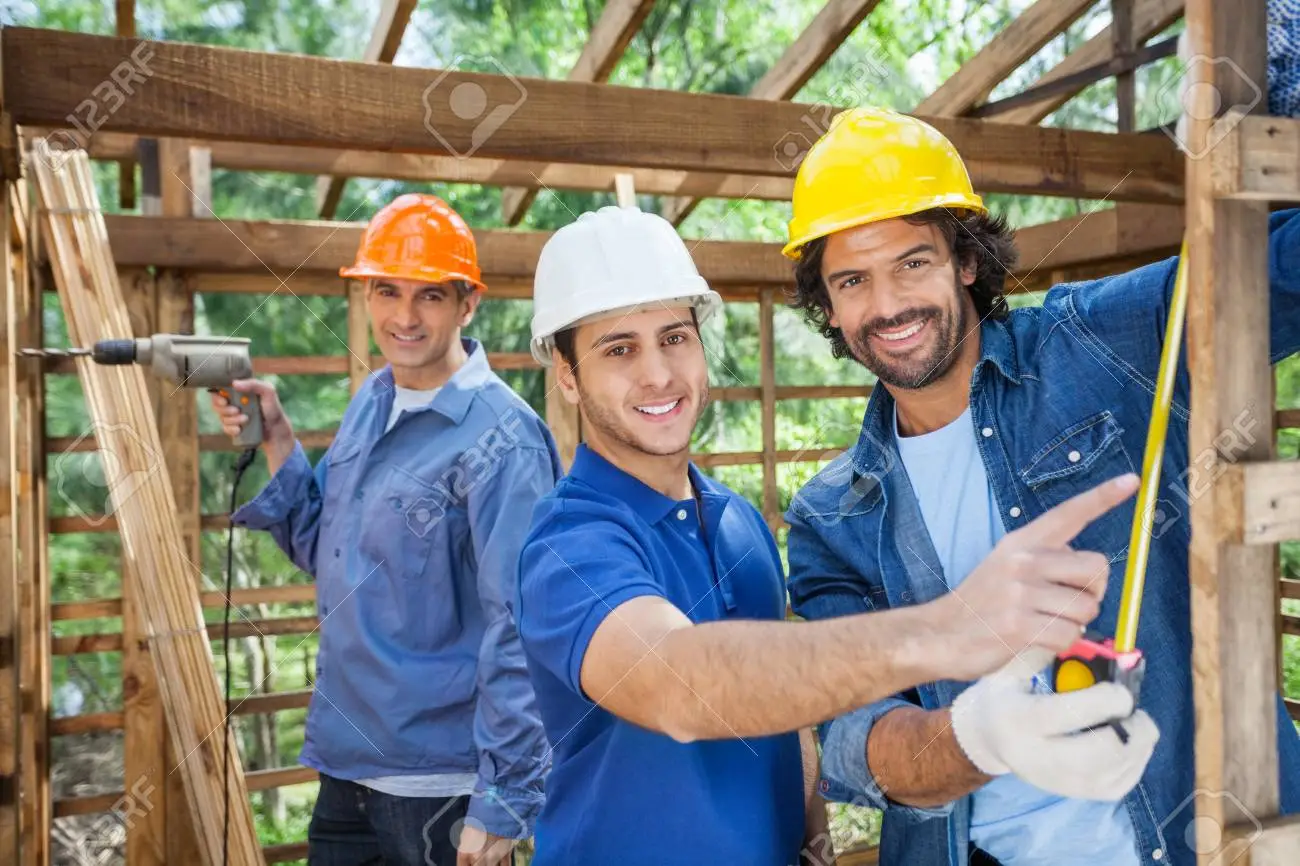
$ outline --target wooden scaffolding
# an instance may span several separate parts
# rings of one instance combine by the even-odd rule
[[[128,864],[200,862],[166,730],[154,667],[139,617],[135,575],[124,574],[122,597],[49,604],[49,534],[116,531],[111,515],[49,516],[46,456],[95,446],[94,441],[45,437],[45,378],[74,372],[68,361],[15,359],[15,348],[42,345],[42,295],[52,289],[36,204],[29,196],[21,167],[25,138],[69,135],[95,159],[143,164],[159,187],[136,191],[133,171],[122,171],[122,200],[142,195],[144,216],[108,216],[109,239],[137,334],[192,330],[196,295],[222,292],[340,296],[348,303],[346,355],[255,358],[258,374],[347,374],[354,390],[373,367],[362,294],[336,274],[355,252],[362,227],[352,223],[213,220],[208,204],[211,168],[319,174],[319,216],[332,219],[348,176],[502,185],[505,222],[516,225],[539,188],[609,190],[617,173],[630,174],[638,193],[666,196],[665,214],[680,223],[701,198],[788,199],[795,157],[840,108],[789,102],[877,4],[876,0],[831,0],[747,98],[641,90],[603,84],[652,7],[652,0],[610,0],[566,82],[394,67],[392,61],[416,0],[384,0],[362,63],[135,39],[133,2],[119,0],[117,37],[13,28],[0,30],[0,229],[6,297],[0,370],[11,398],[0,403],[0,862],[48,864],[53,818],[130,810],[145,779],[150,805],[126,824]],[[1292,863],[1300,844],[1300,822],[1280,820],[1274,744],[1280,633],[1300,635],[1300,618],[1280,614],[1280,598],[1300,599],[1300,582],[1278,580],[1277,543],[1300,538],[1300,464],[1275,460],[1274,429],[1300,426],[1300,410],[1267,412],[1249,450],[1225,455],[1219,437],[1244,405],[1275,406],[1264,332],[1268,307],[1266,223],[1271,201],[1300,201],[1300,120],[1265,116],[1265,0],[1112,0],[1113,22],[1019,96],[990,102],[992,88],[1093,6],[1096,0],[1039,0],[915,109],[959,147],[978,190],[1116,201],[1111,209],[1018,231],[1022,263],[1012,291],[1039,291],[1059,281],[1112,273],[1175,253],[1187,230],[1192,291],[1186,348],[1193,379],[1191,445],[1203,487],[1191,504],[1198,789],[1232,796],[1198,798],[1199,826],[1223,828],[1253,865]],[[792,272],[774,244],[704,240],[692,249],[703,274],[731,303],[759,305],[760,381],[712,391],[718,401],[756,401],[762,409],[762,450],[696,455],[700,466],[760,465],[764,517],[780,531],[778,465],[827,457],[827,451],[777,449],[776,401],[864,396],[862,387],[781,385],[772,317]],[[1134,132],[1133,69],[1172,51],[1172,44],[1146,45],[1184,14],[1195,61],[1186,157],[1167,134]],[[199,436],[193,403],[153,397],[186,545],[197,563],[199,533],[228,527],[228,515],[199,511],[198,452],[232,448],[223,436]],[[119,792],[54,800],[49,791],[53,738],[123,729],[127,785]],[[121,652],[124,702],[120,711],[50,718],[51,658],[89,652]],[[476,231],[492,298],[526,299],[545,233]],[[1108,76],[1117,79],[1119,133],[1042,128],[1038,122],[1089,84]],[[475,87],[490,105],[514,106],[492,135],[429,98],[435,79],[441,88]],[[316,616],[243,621],[233,634],[305,635],[317,627]],[[581,437],[576,415],[562,400],[550,399],[545,413],[567,459]],[[239,703],[239,715],[306,707],[309,690],[255,695]],[[236,590],[235,604],[312,601],[311,585]],[[121,632],[52,637],[52,621],[123,616]],[[248,772],[249,792],[312,780],[315,771],[293,766]],[[527,353],[491,352],[496,370],[535,367]],[[267,863],[305,857],[305,842],[265,848]],[[300,431],[308,448],[329,444],[333,430]],[[201,604],[219,609],[225,598],[208,591]],[[841,857],[841,864],[870,862],[864,853]]]

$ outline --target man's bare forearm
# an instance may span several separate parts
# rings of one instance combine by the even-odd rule
[[[914,707],[902,707],[885,714],[873,724],[865,749],[868,768],[885,795],[894,802],[925,808],[938,807],[968,794],[982,786],[992,778],[975,768],[962,751],[954,736],[949,710],[929,711]]]
[[[772,735],[810,726],[920,683],[942,677],[947,658],[938,610],[925,605],[804,623],[748,621],[714,622],[673,631],[654,649],[655,662],[668,669],[656,678],[654,693],[660,703],[656,715],[666,733],[683,740]]]

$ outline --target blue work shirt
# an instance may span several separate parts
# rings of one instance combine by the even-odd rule
[[[1015,309],[1006,320],[987,320],[980,327],[980,354],[968,392],[972,428],[1005,529],[1012,532],[1068,498],[1115,476],[1140,470],[1177,263],[1176,257],[1119,275],[1052,288],[1040,307]],[[927,602],[948,591],[940,563],[899,457],[892,427],[894,400],[879,386],[871,396],[857,445],[827,466],[796,495],[788,512],[791,599],[796,613],[813,620]],[[1190,383],[1184,353],[1175,389],[1137,643],[1148,659],[1139,705],[1153,717],[1162,735],[1142,780],[1123,801],[1134,827],[1140,859],[1151,866],[1194,866],[1197,856],[1186,835],[1196,809],[1188,549],[1190,540],[1189,486],[1200,492],[1212,482],[1203,460],[1189,462],[1188,424]],[[966,866],[972,809],[970,796],[931,810],[891,801],[868,769],[864,747],[876,719],[897,708],[916,705],[932,711],[948,706],[967,684],[947,680],[925,684],[842,716],[822,726],[824,794],[884,810],[880,863],[914,866]],[[1300,211],[1287,210],[1270,217],[1270,358],[1274,364],[1300,349]],[[1135,498],[1090,523],[1075,539],[1074,547],[1108,554],[1112,569],[1100,613],[1091,626],[1102,634],[1114,634]],[[1278,762],[1283,813],[1300,812],[1300,738],[1277,696]],[[1235,429],[1221,437],[1230,450],[1230,434],[1247,443],[1262,433],[1271,405],[1242,407]],[[1034,816],[1027,815],[1026,832],[1034,832]]]
[[[490,370],[483,347],[464,339],[469,358],[427,405],[407,412],[385,433],[395,391],[389,366],[369,377],[350,403],[332,445],[313,471],[300,444],[263,490],[232,516],[238,526],[267,530],[297,566],[316,579],[320,643],[301,761],[325,774],[349,780],[398,775],[476,774],[479,781],[468,810],[492,833],[513,838],[527,837],[544,798],[547,747],[512,612],[519,552],[535,502],[552,489],[562,470],[551,434],[530,407]]]
[[[619,718],[592,701],[581,688],[580,672],[590,639],[604,618],[625,601],[645,595],[665,598],[696,623],[731,619],[780,620],[786,611],[783,570],[775,544],[760,515],[747,501],[690,466],[690,478],[700,497],[704,519],[703,538],[695,500],[676,501],[657,492],[581,445],[568,476],[539,503],[521,557],[520,633],[554,756],[546,803],[536,829],[534,866],[609,864],[628,866],[705,862],[770,866],[797,865],[804,825],[800,745],[797,734],[682,743]]]

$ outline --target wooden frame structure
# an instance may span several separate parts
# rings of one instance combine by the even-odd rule
[[[568,82],[391,66],[414,0],[384,0],[364,62],[348,62],[136,40],[131,0],[118,0],[118,38],[11,28],[0,31],[0,223],[6,296],[0,371],[12,396],[0,433],[0,666],[0,861],[48,864],[52,818],[117,810],[128,791],[52,800],[49,787],[51,738],[124,729],[127,779],[151,778],[155,805],[127,831],[128,863],[198,862],[183,796],[176,786],[149,650],[133,611],[132,576],[124,575],[122,597],[50,605],[47,543],[50,533],[116,530],[111,517],[48,517],[45,457],[75,447],[72,440],[44,437],[44,376],[71,373],[68,363],[15,360],[15,347],[41,345],[41,297],[47,286],[39,224],[21,181],[22,138],[67,129],[79,106],[145,45],[150,76],[119,105],[100,105],[93,134],[80,140],[94,158],[133,163],[156,138],[158,215],[109,217],[109,237],[139,332],[192,329],[195,294],[224,292],[335,295],[348,299],[347,355],[256,359],[259,373],[348,375],[354,390],[367,373],[369,346],[362,297],[336,273],[356,249],[360,225],[328,222],[214,221],[205,205],[205,167],[318,173],[321,215],[331,215],[349,175],[504,185],[507,222],[516,223],[539,187],[609,190],[617,173],[630,175],[638,193],[673,196],[665,210],[680,221],[700,197],[787,199],[793,166],[773,156],[788,135],[826,126],[837,109],[788,101],[876,5],[868,0],[832,0],[749,98],[638,90],[602,84],[652,8],[645,0],[610,0]],[[1246,398],[1273,405],[1265,347],[1255,338],[1268,305],[1264,229],[1270,199],[1300,200],[1300,121],[1262,117],[1263,107],[1219,66],[1202,64],[1195,73],[1245,110],[1229,124],[1193,123],[1189,139],[1198,158],[1185,159],[1167,136],[1134,134],[1131,55],[1183,13],[1182,0],[1114,0],[1114,22],[1037,82],[1056,87],[976,120],[995,85],[1094,4],[1041,0],[916,109],[956,142],[979,189],[1123,201],[1112,209],[1018,232],[1023,271],[1013,281],[1020,292],[1120,270],[1175,253],[1187,226],[1193,279],[1188,352],[1193,372],[1192,452],[1213,455],[1214,480],[1192,506],[1198,788],[1233,794],[1196,807],[1249,851],[1250,864],[1287,864],[1300,843],[1300,823],[1278,821],[1277,781],[1269,763],[1279,631],[1300,636],[1300,617],[1280,617],[1278,597],[1300,599],[1300,581],[1277,581],[1275,542],[1299,537],[1300,469],[1270,459],[1273,427],[1300,427],[1300,409],[1268,415],[1268,431],[1246,455],[1220,455],[1214,439]],[[762,410],[762,450],[697,455],[701,466],[761,465],[763,512],[773,529],[781,525],[776,467],[786,461],[823,459],[828,452],[777,450],[776,401],[863,396],[857,386],[785,386],[778,381],[772,316],[791,272],[775,245],[704,240],[693,251],[702,271],[730,303],[758,304],[761,380],[713,392],[715,399],[756,401]],[[164,449],[194,561],[200,532],[228,526],[225,514],[199,513],[198,452],[231,447],[221,436],[199,436],[192,406],[155,398]],[[121,711],[49,719],[51,657],[116,650],[131,685]],[[1187,0],[1188,29],[1197,55],[1229,58],[1254,81],[1263,81],[1264,0],[1227,4]],[[527,299],[543,233],[477,231],[492,297]],[[1037,123],[1085,85],[1087,77],[1119,79],[1120,133],[1041,128]],[[437,83],[478,88],[489,104],[518,105],[490,137],[428,97]],[[51,638],[51,622],[122,615],[122,632]],[[567,455],[580,439],[576,414],[560,400],[547,400],[547,420]],[[235,712],[251,715],[307,706],[309,691],[250,696]],[[312,601],[312,586],[236,590],[235,604]],[[311,616],[249,621],[233,633],[307,634],[317,626]],[[248,773],[250,792],[307,781],[314,772],[293,766]],[[492,353],[498,370],[533,367],[527,353]],[[305,843],[266,848],[268,863],[305,856]],[[308,447],[328,444],[332,430],[303,431]],[[841,857],[841,864],[873,862],[866,853]],[[202,604],[219,608],[222,594],[208,592]],[[560,128],[548,121],[559,110],[569,121]],[[137,193],[124,179],[123,200]]]

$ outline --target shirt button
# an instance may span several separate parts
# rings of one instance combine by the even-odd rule
[[[334,550],[334,554],[337,559],[340,556],[341,552],[341,548],[335,548]]]
[[[991,427],[984,427],[981,432],[985,438],[991,437],[993,435],[993,431]]]
[[[679,509],[676,514],[677,520],[685,520],[687,516],[687,513],[685,509]]]
[[[1067,459],[1072,463],[1077,463],[1081,458],[1080,452],[1076,450],[1071,450],[1067,456]]]
[[[1163,857],[1163,853],[1162,849],[1158,848],[1152,852],[1152,856],[1153,860],[1160,861]]]
[[[1017,506],[1014,506],[1009,509],[1009,515],[1013,518],[1017,518],[1022,514],[1021,508]]]

